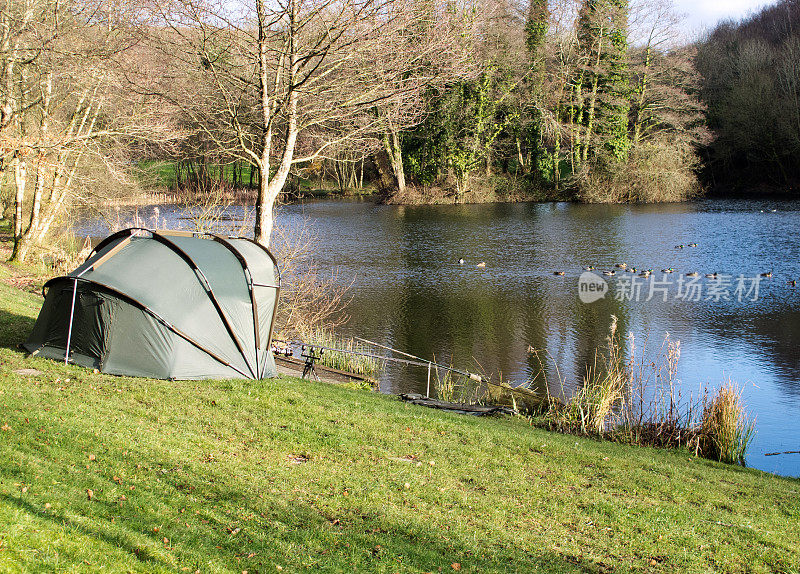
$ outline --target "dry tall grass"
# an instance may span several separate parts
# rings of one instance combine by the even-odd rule
[[[466,404],[483,404],[487,398],[487,389],[477,381],[446,369],[441,369],[434,367],[432,371],[431,383],[434,388],[437,399],[447,402]]]
[[[747,449],[754,435],[754,422],[746,416],[741,397],[741,390],[734,382],[729,381],[726,385],[719,389],[716,395],[705,405],[699,431],[698,452],[702,457],[729,463],[743,463]]]
[[[613,315],[606,347],[596,350],[594,363],[590,365],[577,391],[566,401],[564,391],[566,383],[556,368],[562,392],[561,397],[549,397],[547,409],[543,414],[532,417],[532,422],[562,432],[602,437],[625,443],[671,448],[690,448],[700,456],[731,463],[742,463],[754,433],[754,426],[745,413],[739,388],[731,381],[711,396],[705,391],[697,395],[683,396],[677,376],[677,366],[680,355],[680,343],[670,339],[668,333],[655,358],[646,352],[646,344],[637,349],[633,335],[629,335],[627,352],[619,342],[616,319]],[[528,350],[539,360],[540,370],[533,379],[546,378],[544,362],[535,350]]]
[[[594,363],[588,367],[581,386],[571,400],[566,403],[551,401],[551,412],[558,426],[567,429],[577,430],[583,434],[604,434],[609,426],[614,424],[615,413],[624,402],[628,385],[628,375],[623,367],[617,335],[617,320],[613,315],[605,354],[596,349]]]
[[[578,178],[578,196],[580,200],[590,203],[611,203],[644,202],[648,203],[685,201],[699,194],[700,188],[696,173],[698,159],[693,149],[689,146],[670,141],[651,140],[639,144],[631,149],[628,161],[622,165],[609,165],[604,169],[596,169],[588,170]]]

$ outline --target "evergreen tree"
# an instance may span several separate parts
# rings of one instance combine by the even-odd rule
[[[528,91],[528,105],[524,108],[527,125],[521,126],[525,133],[528,162],[524,160],[520,138],[517,137],[518,154],[521,162],[526,171],[530,168],[531,160],[535,160],[541,175],[548,179],[552,177],[551,170],[546,167],[546,163],[553,163],[551,158],[554,152],[549,152],[544,145],[542,135],[542,127],[543,119],[541,110],[545,77],[545,44],[549,17],[548,0],[529,0],[529,7],[524,30],[525,43],[530,61],[530,75],[527,83]]]
[[[584,0],[579,13],[577,37],[583,60],[581,69],[574,85],[575,92],[574,111],[577,164],[585,163],[591,156],[596,159],[611,158],[621,163],[627,159],[630,143],[628,132],[628,122],[630,90],[627,57],[628,48],[627,35],[628,0]]]

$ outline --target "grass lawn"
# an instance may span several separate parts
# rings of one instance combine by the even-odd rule
[[[514,418],[478,419],[416,407],[370,392],[287,378],[261,381],[163,381],[113,377],[43,359],[28,358],[15,347],[28,335],[41,302],[35,288],[19,289],[19,268],[0,267],[0,572],[421,572],[627,572],[798,572],[800,561],[800,481],[697,459],[686,453],[631,447],[545,432]],[[39,375],[17,374],[23,368],[39,370]]]

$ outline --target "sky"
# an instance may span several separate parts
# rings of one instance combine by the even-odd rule
[[[719,20],[729,18],[740,19],[752,12],[756,12],[763,7],[775,3],[774,1],[756,0],[674,0],[677,11],[687,15],[686,24],[695,35],[705,29],[713,27]]]

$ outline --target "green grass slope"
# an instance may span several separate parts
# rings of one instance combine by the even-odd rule
[[[0,572],[453,572],[628,572],[797,572],[800,557],[800,481],[696,459],[685,453],[628,447],[545,432],[528,426],[523,419],[477,419],[416,407],[373,393],[299,380],[176,382],[112,377],[42,359],[28,358],[15,347],[30,331],[42,298],[9,285],[17,271],[3,266],[0,279]],[[39,375],[17,374],[23,368],[38,369]]]

